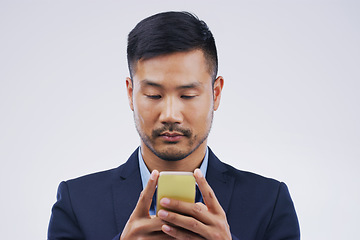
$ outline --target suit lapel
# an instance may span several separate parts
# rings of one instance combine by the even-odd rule
[[[234,186],[234,181],[235,183],[234,177],[228,174],[228,171],[225,164],[221,162],[209,148],[209,163],[206,175],[206,178],[209,184],[213,189],[218,200],[225,212],[227,213]]]
[[[142,190],[142,186],[141,179],[138,162],[138,149],[137,148],[133,154],[130,157],[126,163],[122,167],[120,173],[113,185],[114,206],[117,226],[118,226],[118,231],[121,232],[125,225],[128,219],[136,205],[139,195]]]

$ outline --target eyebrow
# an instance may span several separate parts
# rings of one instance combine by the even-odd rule
[[[142,80],[141,79],[140,84],[143,86],[151,86],[159,88],[163,88],[163,87],[162,85],[146,79]]]
[[[150,86],[158,88],[164,88],[163,85],[159,84],[147,79],[145,79],[140,82],[140,84],[143,86]],[[202,85],[198,82],[193,82],[195,83],[185,84],[187,85],[182,85],[175,87],[178,89],[191,89],[200,87]]]
[[[201,84],[197,82],[193,82],[195,83],[192,83],[185,85],[178,86],[177,89],[190,89],[197,88],[201,86]]]

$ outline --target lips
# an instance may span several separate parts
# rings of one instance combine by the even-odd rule
[[[178,136],[183,136],[183,134],[175,132],[166,132],[159,135],[164,136],[173,137]]]
[[[165,132],[161,134],[160,133],[160,137],[165,141],[170,142],[175,142],[179,141],[183,136],[184,138],[184,135],[180,133],[174,132]]]

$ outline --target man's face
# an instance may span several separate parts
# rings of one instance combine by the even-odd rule
[[[206,140],[211,127],[213,116],[213,111],[217,109],[219,104],[223,80],[221,77],[217,78],[213,89],[211,76],[202,51],[198,50],[194,50],[189,52],[181,52],[160,56],[146,60],[139,60],[136,66],[136,72],[133,77],[133,81],[127,78],[127,88],[131,109],[133,110],[135,123],[143,144],[152,151],[155,155],[164,160],[173,161],[180,160],[188,156],[198,148],[201,144],[206,144]]]

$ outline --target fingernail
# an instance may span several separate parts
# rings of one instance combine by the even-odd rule
[[[170,204],[170,199],[166,198],[162,198],[160,201],[160,204],[164,206],[165,204],[165,206],[169,204]]]
[[[202,178],[203,176],[203,175],[200,169],[196,169],[196,174],[198,178]]]
[[[170,232],[171,228],[167,225],[163,225],[162,228],[165,232]]]
[[[156,178],[155,174],[156,176],[156,170],[153,170],[150,176],[151,181],[152,180],[155,180]]]
[[[158,213],[159,218],[160,217],[164,217],[164,218],[168,216],[168,212],[164,210],[160,210]]]

